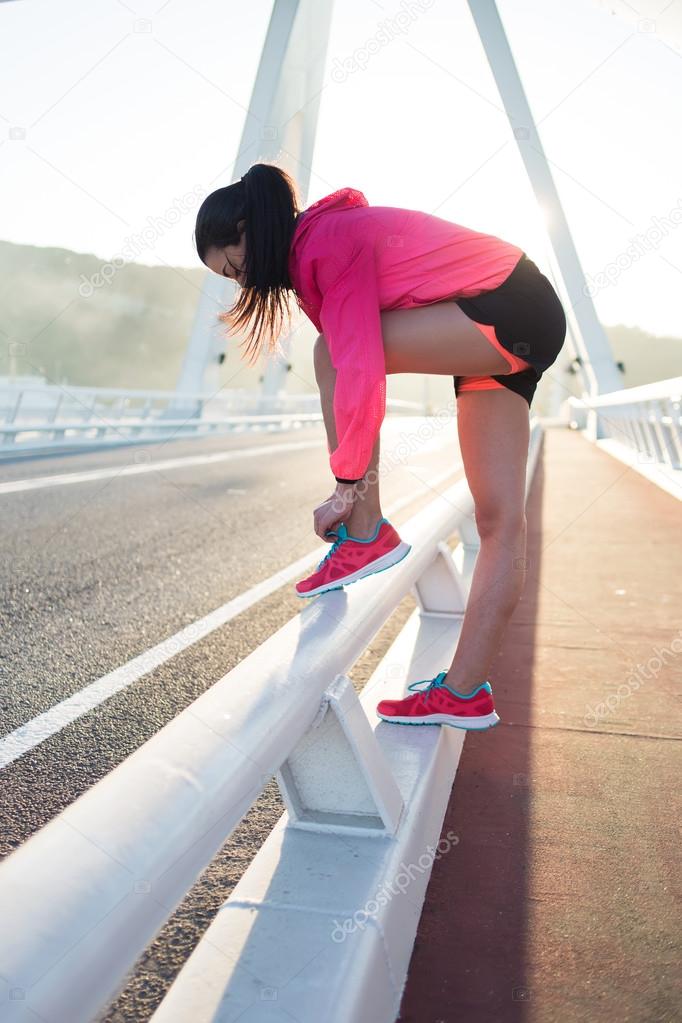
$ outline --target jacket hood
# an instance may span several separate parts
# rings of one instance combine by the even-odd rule
[[[307,233],[311,225],[316,222],[323,215],[328,212],[370,205],[362,191],[349,187],[344,187],[321,198],[301,212],[297,219],[292,247],[299,244],[301,240]]]
[[[370,205],[363,193],[359,190],[348,187],[344,187],[318,200],[301,212],[307,216],[311,214],[317,215],[321,212],[325,212],[331,209],[341,209],[349,207],[364,206]]]

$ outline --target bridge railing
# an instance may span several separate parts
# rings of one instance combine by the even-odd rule
[[[378,698],[402,696],[411,678],[429,678],[448,665],[456,647],[479,545],[472,498],[465,481],[458,481],[400,528],[402,538],[413,545],[409,555],[389,571],[317,598],[112,771],[0,864],[0,975],[10,994],[4,1005],[6,1023],[42,1018],[87,1023],[111,1001],[140,955],[202,873],[274,775],[287,808],[181,972],[153,1019],[160,1021],[206,1023],[221,1016],[217,1006],[255,1009],[250,1018],[269,1018],[270,1001],[302,1023],[364,1019],[390,1022],[396,1017],[433,859],[459,841],[451,831],[441,849],[441,828],[465,734],[453,728],[402,728],[380,721],[374,710]],[[418,605],[358,698],[347,673],[408,592]],[[530,487],[542,436],[540,421],[532,420],[525,494]],[[453,553],[447,541],[455,531],[461,538]],[[390,886],[383,899],[376,896],[382,884]]]
[[[290,394],[267,396],[241,389],[225,389],[217,392],[179,393],[173,390],[147,390],[44,384],[35,384],[12,386],[5,384],[0,390],[0,411],[3,423],[42,423],[65,419],[72,421],[88,421],[100,417],[112,420],[133,417],[137,419],[161,416],[174,409],[186,409],[188,413],[222,415],[226,413],[268,413],[298,411],[314,411],[319,409],[319,397],[315,394]]]
[[[682,377],[676,377],[591,398],[572,397],[566,400],[562,410],[565,421],[573,428],[582,430],[587,438],[678,496],[682,496]]]
[[[173,435],[188,436],[256,429],[273,430],[304,426],[322,421],[319,394],[287,394],[270,396],[244,390],[225,390],[214,393],[180,394],[175,391],[28,385],[15,387],[0,387],[0,453],[89,444],[113,444],[156,439]],[[387,412],[393,414],[422,412],[420,403],[391,399],[387,403]]]

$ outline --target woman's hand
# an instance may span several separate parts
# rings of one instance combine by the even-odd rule
[[[329,543],[333,542],[333,538],[325,536],[326,531],[334,528],[337,524],[350,516],[357,492],[354,484],[347,484],[337,483],[335,491],[324,501],[314,509],[314,531],[322,539]]]

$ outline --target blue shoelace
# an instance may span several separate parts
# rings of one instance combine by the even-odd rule
[[[448,688],[446,684],[443,680],[448,672],[442,671],[433,680],[420,680],[407,686],[409,690],[422,692],[426,701],[434,689],[443,688]],[[425,686],[423,689],[418,688]]]
[[[475,694],[479,690],[480,686],[487,686],[490,693],[490,683],[486,680],[473,688],[471,692],[466,694],[454,690],[445,683],[444,679],[447,674],[447,670],[443,670],[431,680],[420,680],[409,685],[407,689],[417,692],[421,692],[424,696],[424,700],[427,701],[432,691],[436,689],[445,688],[452,694],[460,698],[467,699]]]
[[[336,533],[337,537],[327,554],[323,557],[317,566],[317,571],[321,568],[329,558],[331,558],[341,545],[347,538],[347,530],[344,524],[340,523],[337,530],[329,530],[330,533]]]

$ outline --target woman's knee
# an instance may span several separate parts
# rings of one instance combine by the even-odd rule
[[[527,521],[524,507],[518,508],[499,503],[494,505],[476,506],[475,511],[475,518],[477,530],[481,540],[492,537],[501,542],[512,544],[525,539],[527,531]]]

